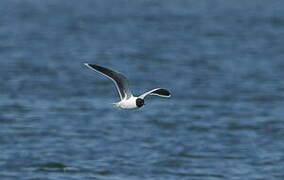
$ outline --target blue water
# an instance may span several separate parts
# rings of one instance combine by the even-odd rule
[[[161,1],[143,0],[134,1],[120,0],[99,1],[55,0],[44,1],[30,0],[1,0],[0,5],[0,179],[48,179],[52,180],[73,179],[131,180],[220,180],[265,180],[284,179],[284,42],[284,1],[244,0],[232,1],[228,0],[203,0],[199,1],[183,0],[165,0]],[[145,107],[134,111],[116,110],[110,104],[119,100],[113,82],[83,66],[84,62],[96,63],[116,70],[126,75],[129,79],[133,92],[137,95],[153,88],[160,87],[169,89],[173,95],[169,100],[155,97],[148,98]]]

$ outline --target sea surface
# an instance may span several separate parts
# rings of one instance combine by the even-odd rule
[[[0,180],[80,180],[87,179],[110,180],[284,180],[284,1],[278,0],[160,0],[96,0],[60,0],[41,1],[37,0],[1,0],[0,5]],[[84,66],[85,62],[98,64],[119,71],[129,78],[133,93],[137,95],[157,87],[169,89],[172,93],[172,97],[168,99],[151,96],[146,99],[146,105],[138,110],[121,110],[113,108],[112,103],[119,100],[114,84],[108,79]]]

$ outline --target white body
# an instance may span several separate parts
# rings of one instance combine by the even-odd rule
[[[113,103],[116,107],[124,109],[133,109],[138,108],[136,104],[137,97],[132,96],[128,99],[124,99],[119,102],[115,103]]]

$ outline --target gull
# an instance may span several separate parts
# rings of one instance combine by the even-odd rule
[[[141,95],[137,97],[132,94],[129,88],[129,85],[127,80],[125,76],[119,73],[104,67],[98,65],[86,63],[83,64],[87,66],[87,67],[105,76],[113,81],[119,94],[120,100],[119,102],[113,103],[116,107],[123,109],[134,109],[142,107],[144,104],[144,99],[149,95],[154,95],[162,97],[171,97],[171,93],[168,90],[160,88],[156,88],[147,92],[146,92]]]

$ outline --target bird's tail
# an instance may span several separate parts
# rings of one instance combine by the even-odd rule
[[[115,108],[120,109],[119,105],[117,104],[119,103],[112,103],[112,104]]]

